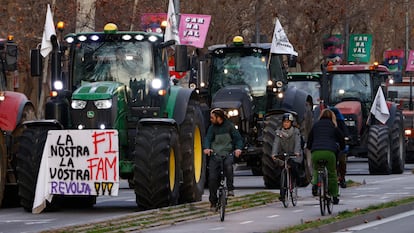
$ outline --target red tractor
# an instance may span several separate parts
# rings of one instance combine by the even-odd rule
[[[16,146],[18,142],[17,138],[21,133],[20,123],[27,120],[35,119],[35,110],[33,105],[24,94],[7,90],[7,72],[16,70],[17,62],[17,46],[13,41],[11,36],[6,40],[4,39],[0,39],[0,132],[1,130],[0,139],[0,205],[6,206],[18,205],[17,192],[16,159],[15,158]]]
[[[400,110],[402,111],[404,118],[404,126],[407,145],[406,152],[406,156],[405,163],[414,163],[414,113],[413,100],[412,98],[414,89],[413,88],[413,78],[404,77],[401,82],[387,82],[386,89],[387,87],[387,100],[390,101],[395,102]]]
[[[375,115],[371,113],[375,98],[381,88],[383,88],[387,80],[391,78],[391,74],[386,66],[375,64],[355,64],[353,65],[333,65],[323,66],[323,75],[321,84],[322,90],[322,100],[325,106],[334,106],[339,109],[344,116],[349,133],[349,139],[348,143],[350,147],[348,156],[366,157],[368,160],[369,170],[370,174],[388,174],[392,173],[399,174],[404,171],[406,149],[404,135],[404,124],[402,111],[398,109],[396,104],[392,102],[386,102],[385,110],[388,108],[389,115],[380,122],[379,114]],[[383,93],[387,93],[381,89]]]

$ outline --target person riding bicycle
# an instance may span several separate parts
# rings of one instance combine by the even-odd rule
[[[219,108],[216,108],[210,111],[210,120],[212,124],[209,126],[203,145],[203,153],[209,156],[209,177],[208,181],[209,191],[209,200],[211,204],[210,208],[214,211],[218,201],[217,192],[219,186],[220,176],[220,168],[222,161],[221,156],[225,156],[224,161],[224,173],[227,180],[228,196],[234,196],[233,171],[233,152],[236,157],[240,156],[244,145],[243,140],[239,132],[231,121],[227,119],[225,111]]]
[[[347,154],[349,149],[350,148],[346,145],[344,150],[338,150],[337,153],[337,161],[338,181],[341,188],[346,188],[346,180],[345,176],[346,174],[347,158]],[[337,123],[337,127],[341,130],[344,135],[345,139],[349,137],[349,132],[347,126],[345,125],[345,121],[344,117],[340,111],[335,107],[329,107],[330,110],[334,112],[336,117]]]
[[[336,116],[330,109],[323,109],[317,122],[313,126],[309,134],[307,144],[307,148],[311,150],[313,169],[313,173],[317,175],[318,163],[319,160],[327,160],[328,180],[328,190],[333,199],[333,204],[339,204],[338,191],[338,185],[336,163],[336,152],[338,149],[338,144],[341,151],[345,148],[345,143],[342,131],[337,127]],[[314,175],[312,179],[312,194],[317,197],[317,176]]]
[[[303,159],[301,145],[301,137],[299,129],[293,126],[294,118],[293,114],[289,113],[285,113],[282,117],[282,127],[276,131],[276,135],[273,142],[272,151],[271,155],[273,160],[280,166],[283,166],[283,162],[278,158],[278,155],[282,155],[286,153],[290,155],[296,155],[296,158],[288,161],[291,161],[289,165],[291,166],[293,178],[297,181],[299,178],[299,169]],[[283,199],[282,195],[279,197]]]

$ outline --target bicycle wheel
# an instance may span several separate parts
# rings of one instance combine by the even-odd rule
[[[226,192],[223,188],[222,190],[220,190],[219,200],[219,204],[220,220],[223,221],[224,221],[225,217],[226,199]]]
[[[325,200],[326,208],[329,214],[332,214],[333,206],[333,199],[332,195],[329,194],[328,185],[327,186],[328,182],[328,178],[329,177],[325,176],[324,183],[326,184],[325,187],[326,189],[325,194],[326,192]]]
[[[298,195],[298,191],[296,183],[296,179],[291,176],[289,177],[291,177],[290,182],[290,195],[293,207],[294,206],[298,205],[297,204]]]
[[[289,205],[289,198],[288,181],[288,177],[287,170],[285,169],[283,169],[281,173],[280,182],[280,199],[283,204],[283,205],[286,209]]]
[[[324,175],[322,174],[318,174],[318,186],[319,202],[321,215],[324,216],[325,214],[326,209],[325,200],[326,193],[325,192],[326,188],[325,190]]]

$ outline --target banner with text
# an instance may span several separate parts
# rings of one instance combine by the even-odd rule
[[[344,42],[342,36],[343,35],[337,34],[335,35],[325,35],[323,39],[323,46],[322,53],[327,62],[332,62],[335,64],[339,64],[342,62],[343,56],[343,52]]]
[[[203,48],[204,46],[210,23],[211,19],[211,15],[188,14],[181,14],[180,21],[179,29],[179,33],[180,41],[182,45],[188,45],[200,48]]]
[[[363,63],[368,63],[370,60],[370,56],[372,44],[372,35],[370,34],[351,34],[350,36],[349,43],[348,58],[348,62]]]
[[[141,18],[141,27],[143,31],[150,32],[163,33],[161,25],[163,21],[165,21],[167,18],[167,13],[142,13]]]
[[[406,67],[406,71],[412,71],[410,72],[414,71],[414,50],[410,50],[408,56],[408,58]]]
[[[46,200],[51,200],[51,196],[55,194],[62,195],[104,195],[117,196],[119,188],[119,165],[118,132],[115,130],[49,130],[42,157],[36,188],[35,198],[33,208],[40,206],[44,206]],[[43,209],[41,208],[32,212],[39,212]]]

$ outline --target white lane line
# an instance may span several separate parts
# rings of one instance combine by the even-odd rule
[[[408,195],[411,193],[407,192],[400,192],[396,193],[384,193],[384,195]]]
[[[242,225],[252,223],[254,221],[245,221],[243,222],[239,223]]]
[[[269,215],[271,216],[267,216],[267,218],[273,218],[281,216],[279,215]]]
[[[292,211],[295,213],[302,212],[305,210],[302,209],[298,209],[300,210],[296,210]]]
[[[382,224],[393,221],[403,218],[413,215],[414,215],[414,210],[413,210],[411,211],[410,211],[399,214],[394,215],[390,217],[384,218],[380,220],[368,223],[367,223],[353,227],[348,228],[347,230],[357,231]]]
[[[217,231],[222,230],[225,228],[223,227],[218,227],[209,229],[211,231]]]

